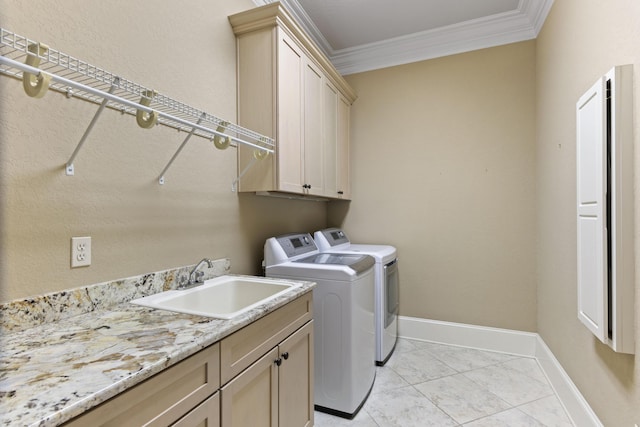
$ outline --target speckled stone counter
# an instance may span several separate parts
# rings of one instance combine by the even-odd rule
[[[147,308],[128,303],[132,299],[175,287],[175,278],[184,270],[168,270],[163,272],[112,282],[4,304],[0,308],[2,318],[0,360],[0,425],[13,426],[31,425],[56,426],[67,421],[193,354],[311,290],[315,284],[303,281],[303,286],[231,320],[222,320]],[[229,266],[228,260],[221,260],[227,262],[217,263],[218,271],[208,277],[218,276],[227,273]],[[52,301],[66,301],[57,306]]]

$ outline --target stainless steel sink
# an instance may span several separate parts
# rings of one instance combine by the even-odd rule
[[[301,284],[259,277],[223,276],[208,280],[198,287],[184,290],[172,290],[137,299],[131,301],[133,304],[171,311],[223,319],[230,319],[278,297],[301,286]]]

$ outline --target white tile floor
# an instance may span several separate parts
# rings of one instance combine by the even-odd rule
[[[572,423],[535,359],[505,354],[404,339],[400,339],[393,355],[384,367],[378,367],[374,388],[363,408],[353,420],[347,420],[315,411],[315,426],[320,427],[392,427],[460,426],[471,427],[573,427]]]

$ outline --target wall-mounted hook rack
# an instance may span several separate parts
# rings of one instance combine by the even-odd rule
[[[262,158],[276,150],[273,139],[224,120],[94,66],[37,42],[4,29],[0,27],[0,74],[22,80],[26,91],[31,97],[42,98],[49,88],[70,98],[82,99],[100,106],[84,133],[66,165],[65,169],[66,175],[74,175],[73,162],[104,109],[108,108],[135,116],[138,124],[144,128],[151,128],[156,124],[187,132],[188,135],[160,175],[160,183],[164,183],[164,175],[182,149],[193,135],[212,140],[217,148],[222,149],[240,144],[255,148]]]

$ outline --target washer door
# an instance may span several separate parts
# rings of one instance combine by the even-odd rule
[[[293,262],[298,263],[332,265],[337,265],[346,266],[352,269],[357,275],[373,267],[375,263],[375,259],[368,255],[345,254],[333,253],[319,253]]]

